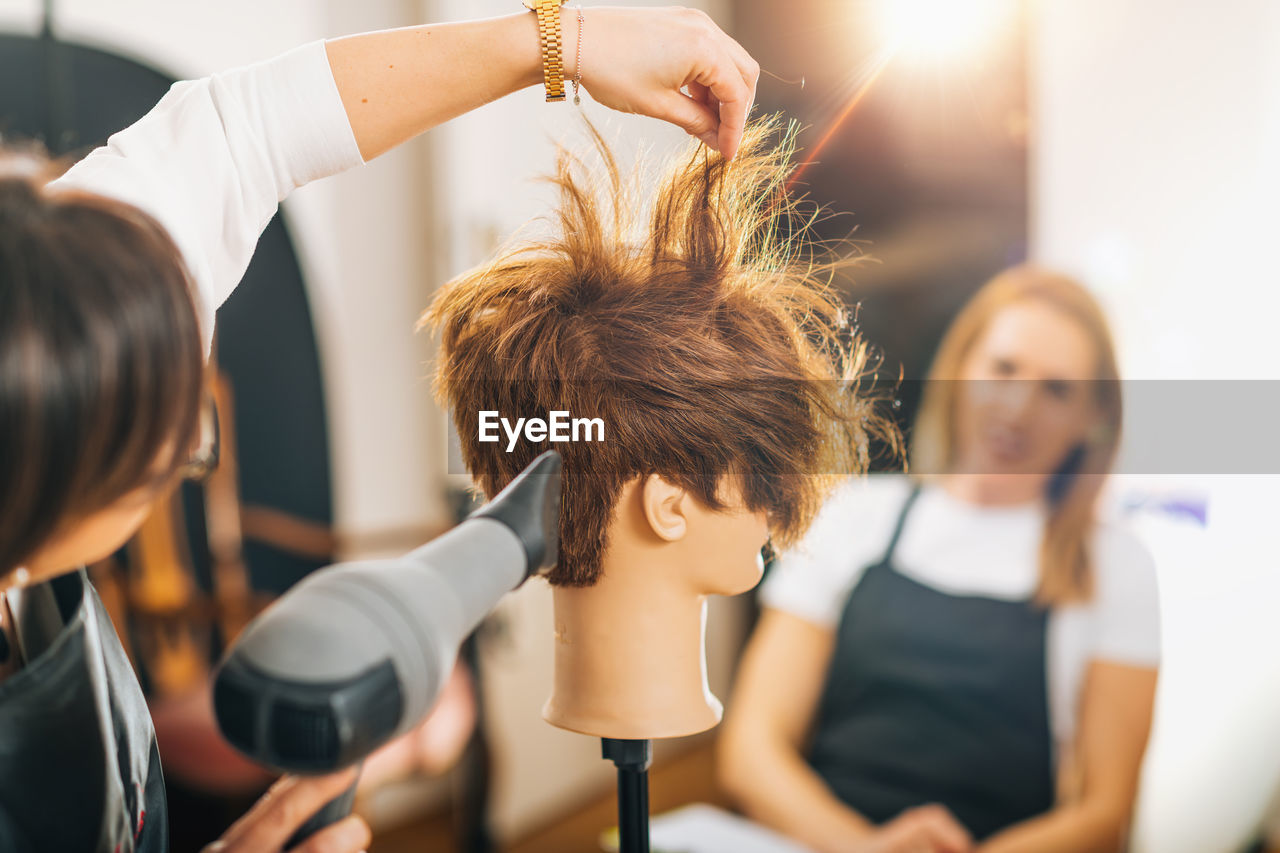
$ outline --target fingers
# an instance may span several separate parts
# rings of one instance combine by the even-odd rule
[[[924,827],[914,822],[898,819],[884,826],[877,834],[872,843],[866,847],[864,853],[937,853],[937,849]]]
[[[713,65],[706,66],[696,74],[693,81],[705,86],[720,105],[716,129],[717,137],[716,148],[727,158],[731,159],[736,153],[744,131],[747,117],[754,97],[754,86],[749,86],[738,67],[726,52],[721,52]]]
[[[703,52],[690,82],[691,95],[695,83],[707,90],[711,98],[718,102],[718,110],[710,100],[705,101],[719,122],[715,128],[717,140],[714,146],[727,158],[735,156],[744,131],[747,117],[754,101],[759,75],[759,65],[741,45],[725,33],[706,15],[699,13],[695,16],[704,28],[702,43]]]
[[[718,147],[718,129],[720,122],[715,114],[704,104],[679,92],[667,92],[662,95],[659,103],[652,112],[655,117],[668,121],[682,128],[691,135],[701,140],[710,147]]]
[[[882,827],[880,838],[880,849],[894,853],[915,853],[920,850],[929,853],[972,853],[974,845],[970,835],[945,806],[934,804],[908,810]]]
[[[920,825],[924,829],[933,845],[946,853],[969,853],[973,848],[973,842],[969,833],[952,815],[945,807],[938,805],[929,805],[916,810],[920,820]]]
[[[718,116],[718,112],[719,104],[710,93],[710,89],[695,81],[688,84],[688,94],[695,101],[704,105],[714,114]]]
[[[720,108],[720,104],[717,98],[710,92],[709,88],[693,80],[688,86],[689,97],[706,108],[708,114],[714,122],[714,126],[708,129],[699,137],[709,147],[718,150],[719,141],[718,139]]]
[[[726,35],[725,39],[730,56],[739,70],[750,91],[748,110],[754,102],[761,70],[759,63],[735,40]]]
[[[361,817],[352,815],[332,825],[310,837],[302,844],[291,849],[288,853],[360,853],[368,848],[372,839],[370,828]]]
[[[211,849],[220,853],[278,851],[293,833],[325,805],[339,796],[354,782],[358,774],[358,767],[346,771],[322,777],[309,778],[286,776],[275,783],[268,791]]]
[[[616,110],[639,113],[673,122],[729,159],[737,153],[754,98],[760,67],[741,46],[722,31],[704,12],[683,8],[641,9],[617,7],[596,9],[592,35],[597,56],[612,58],[609,63],[598,62],[583,79],[597,102]]]

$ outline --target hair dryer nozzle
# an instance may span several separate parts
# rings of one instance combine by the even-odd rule
[[[540,455],[488,503],[472,514],[471,518],[484,517],[499,521],[513,531],[522,543],[528,559],[526,578],[553,566],[558,558],[558,542],[562,461],[559,453],[553,450]]]

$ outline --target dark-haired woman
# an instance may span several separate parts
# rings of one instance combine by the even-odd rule
[[[106,614],[79,567],[113,552],[142,522],[152,501],[182,475],[194,450],[198,396],[215,310],[237,284],[277,203],[298,186],[359,164],[441,122],[544,78],[543,38],[533,12],[489,20],[373,33],[309,45],[262,64],[175,86],[150,113],[46,187],[39,162],[14,155],[0,161],[0,851],[158,851],[168,849],[163,783],[146,706]],[[700,13],[678,9],[595,8],[585,12],[587,65],[579,70],[576,49],[563,53],[565,80],[576,78],[603,104],[670,120],[731,156],[741,136],[759,70],[747,54]],[[284,779],[214,847],[223,851],[277,851],[302,821],[351,782],[341,774],[318,780]],[[356,851],[368,845],[368,828],[352,817],[311,838],[302,851]],[[564,45],[578,44],[578,10],[543,9],[544,25],[560,14]]]
[[[1127,531],[1095,521],[1095,504],[1116,450],[1122,417],[1112,341],[1101,310],[1081,286],[1057,274],[1021,267],[1000,275],[976,295],[943,338],[913,437],[912,464],[918,476],[880,476],[848,484],[830,501],[802,546],[784,556],[762,590],[764,613],[744,658],[723,735],[720,775],[750,814],[825,853],[964,853],[1081,853],[1124,849],[1151,717],[1159,653],[1159,622],[1153,565],[1145,549]]]

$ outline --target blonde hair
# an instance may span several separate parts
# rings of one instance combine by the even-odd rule
[[[1045,606],[1088,600],[1093,594],[1093,576],[1088,543],[1097,499],[1113,463],[1122,427],[1122,405],[1117,364],[1111,332],[1100,306],[1080,283],[1062,274],[1028,265],[1008,269],[989,282],[969,301],[947,330],[930,370],[911,441],[910,460],[913,471],[942,475],[955,465],[955,427],[961,382],[957,381],[965,358],[998,312],[1012,305],[1034,300],[1050,306],[1076,322],[1092,341],[1097,367],[1092,387],[1101,422],[1081,447],[1069,454],[1051,480],[1049,517],[1040,547],[1040,569],[1036,601]]]

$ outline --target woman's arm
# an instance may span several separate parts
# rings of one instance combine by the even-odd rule
[[[212,315],[241,280],[261,234],[280,203],[294,188],[353,167],[447,119],[542,79],[539,45],[532,12],[484,21],[384,31],[304,46],[269,61],[176,85],[145,117],[112,137],[50,186],[55,191],[81,191],[123,200],[155,217],[175,240],[191,274],[207,350],[212,337]],[[759,70],[744,51],[700,13],[682,9],[591,9],[586,11],[584,83],[602,104],[670,120],[732,152],[737,148]],[[566,52],[571,74],[576,72],[576,15],[565,14],[566,31],[574,40]],[[517,145],[524,128],[513,128],[507,145]],[[697,100],[677,91],[687,83]]]
[[[536,19],[531,12],[486,20],[406,28],[341,38],[326,43],[333,74],[362,154],[368,160],[438,124],[542,80],[542,68]],[[583,85],[605,106],[668,120],[730,156],[737,151],[760,69],[748,54],[700,11],[685,9],[646,9],[595,7],[585,10]],[[566,81],[578,72],[576,9],[562,11]],[[698,101],[679,92],[687,84],[699,95]]]
[[[1087,673],[1077,751],[1082,775],[1082,792],[1076,801],[1063,803],[1048,813],[1012,827],[991,838],[978,849],[983,853],[1107,853],[1124,850],[1151,722],[1158,670],[1095,660]]]
[[[872,825],[838,799],[805,761],[802,752],[818,703],[833,650],[834,633],[782,610],[766,609],[744,652],[718,745],[717,768],[720,782],[750,817],[824,853],[853,849],[854,842],[872,834]]]

